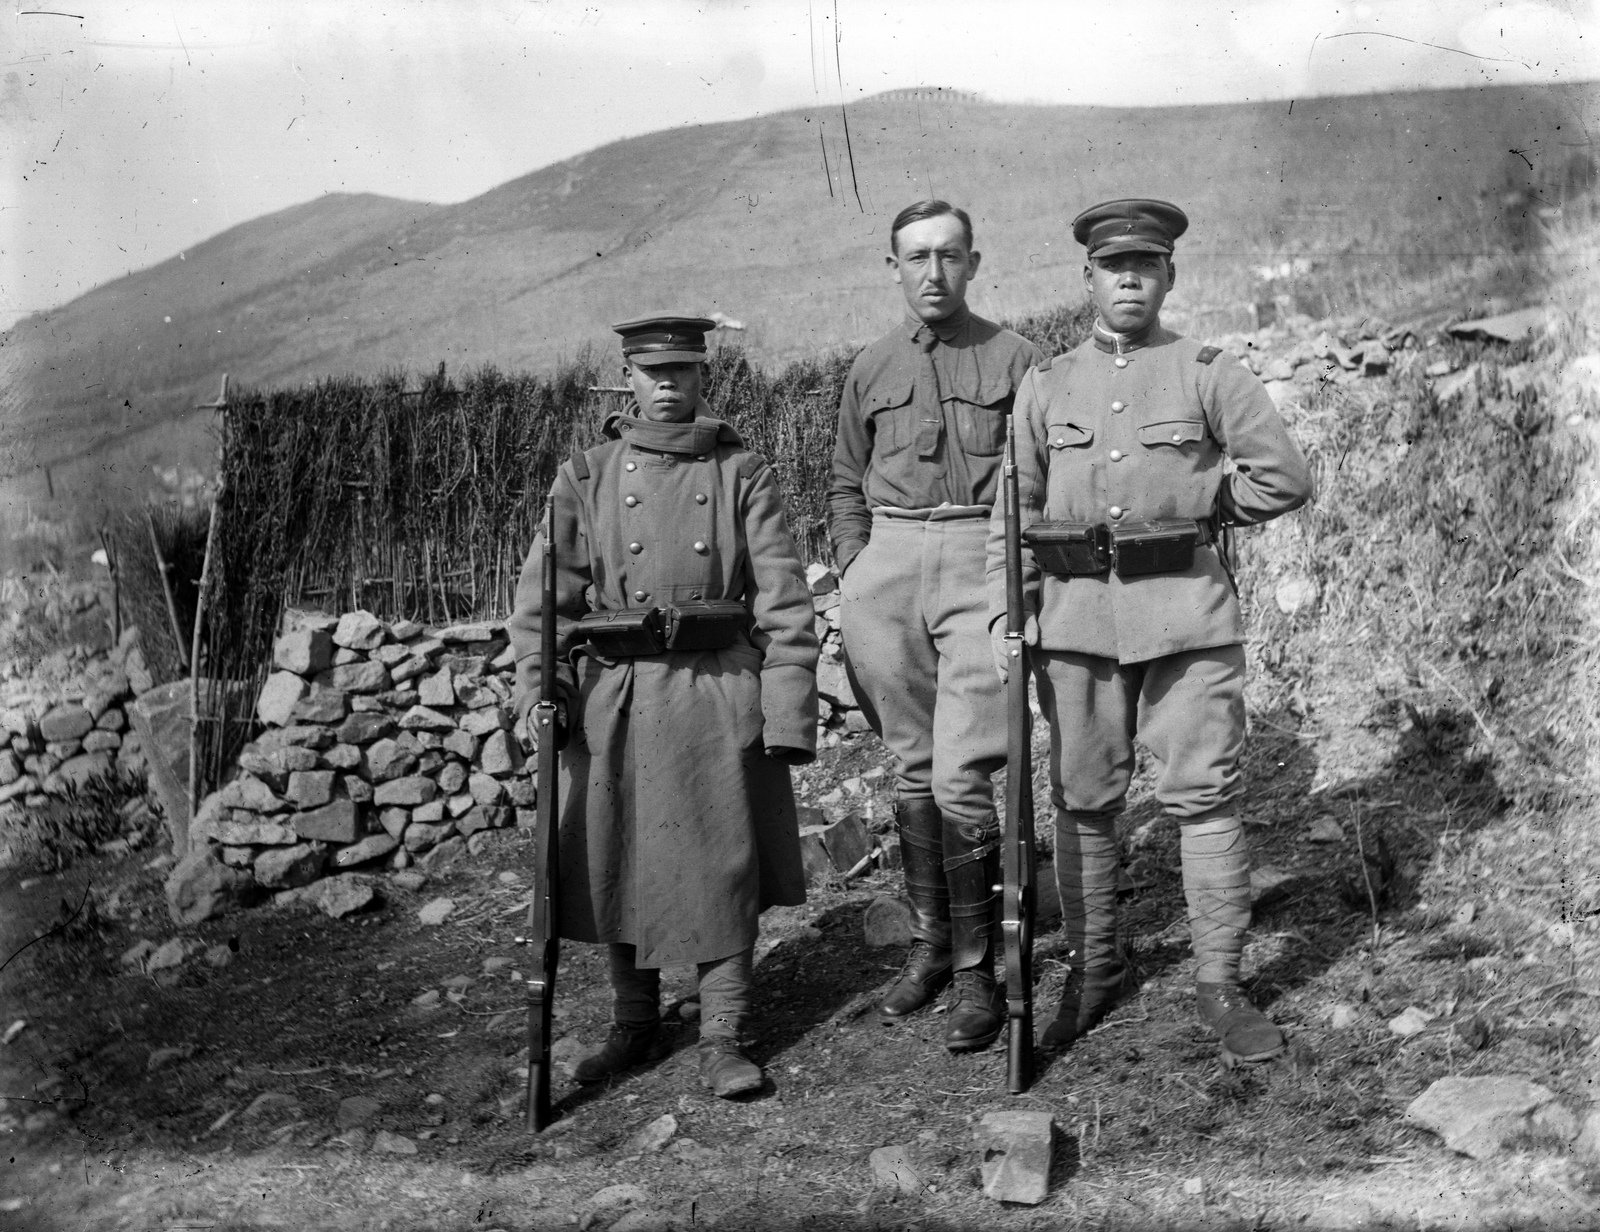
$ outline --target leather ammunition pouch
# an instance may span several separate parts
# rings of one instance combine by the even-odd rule
[[[580,637],[606,658],[625,658],[655,655],[673,651],[692,651],[721,649],[735,644],[748,626],[749,612],[744,602],[735,600],[688,601],[663,608],[628,608],[592,612],[579,619]]]
[[[741,600],[690,601],[669,606],[665,611],[665,620],[667,648],[674,651],[720,649],[735,644],[749,623],[749,610]]]
[[[660,609],[652,607],[605,610],[588,613],[579,620],[579,631],[582,638],[600,654],[609,658],[624,658],[660,654],[666,647],[663,624]]]
[[[1022,540],[1032,550],[1041,570],[1060,576],[1091,576],[1115,571],[1120,578],[1185,571],[1193,567],[1194,548],[1215,542],[1210,520],[1176,519],[1133,523],[1112,527],[1105,524],[1062,522],[1036,523],[1022,532]]]

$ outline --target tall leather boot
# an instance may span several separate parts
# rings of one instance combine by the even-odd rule
[[[1116,943],[1116,899],[1118,856],[1114,813],[1060,811],[1055,820],[1055,874],[1061,903],[1068,973],[1054,1019],[1041,1037],[1040,1047],[1061,1052],[1100,1023],[1114,1007],[1129,996],[1137,987]]]
[[[1181,823],[1180,840],[1185,893],[1189,911],[1192,945],[1197,962],[1196,1005],[1198,1016],[1220,1037],[1222,1062],[1228,1067],[1272,1060],[1285,1050],[1284,1036],[1275,1024],[1251,1004],[1239,986],[1239,965],[1250,916],[1248,853],[1242,826],[1236,817],[1227,816]]]
[[[990,825],[979,838],[962,830],[975,828],[948,820],[945,829],[945,874],[949,888],[952,948],[951,957],[955,995],[944,1042],[951,1052],[980,1051],[997,1039],[1006,1021],[1005,995],[994,974],[995,942],[1000,896],[996,888],[999,878],[999,838]]]
[[[943,821],[939,809],[931,798],[902,799],[896,804],[895,819],[900,841],[907,896],[912,904],[912,943],[900,976],[878,1007],[879,1021],[887,1025],[896,1025],[932,1001],[951,980],[951,934],[949,896],[944,869]]]

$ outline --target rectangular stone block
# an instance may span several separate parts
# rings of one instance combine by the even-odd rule
[[[832,861],[822,843],[821,834],[827,827],[811,825],[801,827],[799,837],[803,867],[807,881],[814,883],[825,879],[834,872]]]
[[[287,796],[302,809],[313,809],[329,803],[333,797],[333,790],[336,774],[331,770],[293,771],[288,778]]]
[[[1047,1197],[1053,1138],[1053,1126],[1051,1113],[1031,1111],[998,1111],[985,1114],[976,1127],[975,1133],[984,1191],[990,1197],[1003,1202],[1037,1205]]]
[[[291,717],[298,722],[321,724],[338,724],[344,719],[348,711],[347,697],[344,691],[317,684],[291,708]]]
[[[820,837],[835,869],[841,873],[849,871],[872,850],[872,839],[859,814],[850,814],[833,824],[824,828]]]
[[[279,671],[269,676],[263,685],[256,704],[256,713],[263,723],[276,727],[283,727],[291,721],[294,708],[305,695],[309,687],[304,679],[293,672]]]
[[[315,839],[335,843],[354,843],[362,837],[357,804],[349,800],[338,800],[316,809],[297,813],[291,819],[297,834],[306,839]]]
[[[352,693],[376,693],[389,689],[391,685],[390,674],[383,664],[364,659],[359,661],[333,667],[315,677],[315,682],[324,687]]]
[[[398,840],[387,833],[370,835],[350,846],[342,848],[335,853],[335,864],[341,868],[348,868],[389,855],[399,846]]]
[[[377,786],[374,795],[374,803],[381,807],[390,805],[408,807],[426,803],[432,800],[437,792],[437,786],[433,780],[420,775],[411,775],[395,779]]]
[[[327,630],[300,627],[278,637],[274,642],[273,661],[276,668],[308,677],[328,668],[333,651],[333,643]]]

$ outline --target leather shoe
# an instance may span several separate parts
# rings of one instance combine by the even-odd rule
[[[934,999],[951,981],[951,954],[947,948],[940,948],[918,938],[913,942],[900,976],[878,1007],[879,1021],[886,1025],[896,1025]]]
[[[980,969],[969,969],[954,973],[955,1001],[950,1012],[944,1045],[952,1052],[976,1051],[988,1047],[1000,1034],[1006,1019],[1004,994],[991,973]]]
[[[730,1038],[701,1039],[698,1046],[700,1068],[702,1081],[719,1098],[729,1098],[759,1090],[763,1084],[762,1070],[744,1055],[737,1040]]]
[[[598,1082],[644,1062],[648,1058],[659,1032],[659,1020],[645,1024],[612,1023],[606,1042],[600,1049],[581,1060],[575,1068],[574,1075],[580,1083]]]
[[[1088,970],[1070,969],[1054,1019],[1047,1027],[1040,1041],[1040,1048],[1056,1051],[1064,1051],[1099,1024],[1109,1013],[1138,989],[1130,969],[1120,959],[1112,963]]]
[[[1281,1031],[1273,1022],[1251,1004],[1237,983],[1196,983],[1196,1006],[1199,1018],[1217,1034],[1221,1042],[1221,1058],[1226,1068],[1272,1060],[1285,1051],[1286,1043]]]

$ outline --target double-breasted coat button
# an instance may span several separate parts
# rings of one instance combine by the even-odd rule
[[[696,541],[693,545],[693,550],[699,554],[705,554],[708,550],[707,544],[703,541]]]
[[[648,598],[648,593],[642,590],[638,590],[634,592],[633,597],[636,602],[642,602]]]
[[[1125,408],[1125,403],[1119,400],[1111,402],[1111,410],[1114,412],[1122,412]]]
[[[628,550],[633,554],[638,554],[642,552],[642,544],[638,542],[631,542],[628,546]]]
[[[1182,437],[1181,433],[1174,432],[1171,439],[1175,443],[1182,443]]]
[[[629,494],[624,501],[625,505],[631,508],[637,506],[638,502],[638,497]]]
[[[625,470],[631,472],[637,470],[637,463],[630,461],[625,464]]]
[[[1114,365],[1118,368],[1124,368],[1129,364],[1126,358],[1119,355],[1114,359]]]
[[[1110,451],[1109,456],[1111,461],[1116,462],[1122,460],[1124,455],[1121,450],[1114,449]]]
[[[703,504],[707,503],[708,498],[706,494],[702,493],[696,493],[694,498],[697,504]]]
[[[1124,510],[1119,506],[1114,505],[1108,508],[1108,515],[1113,519],[1119,519],[1123,516]]]

